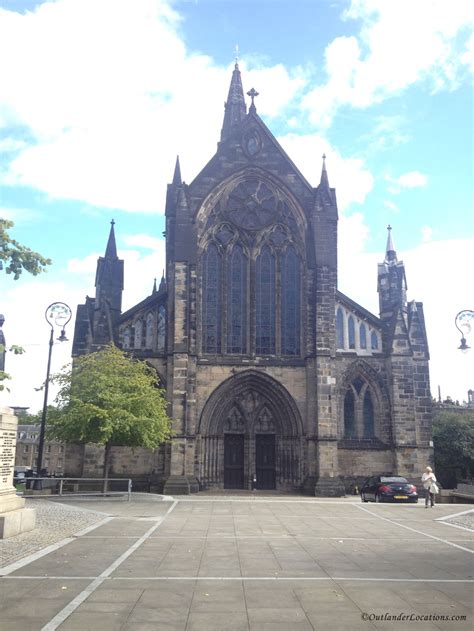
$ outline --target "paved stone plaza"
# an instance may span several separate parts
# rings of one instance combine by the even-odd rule
[[[222,630],[281,631],[324,629],[368,630],[373,629],[471,629],[474,582],[474,532],[461,525],[469,523],[469,514],[455,518],[456,527],[438,519],[467,511],[471,507],[442,505],[426,511],[423,505],[366,505],[354,498],[335,500],[253,495],[241,497],[205,496],[154,501],[138,496],[131,501],[68,501],[68,507],[90,511],[89,518],[99,521],[48,548],[13,562],[0,570],[0,627],[1,631],[54,630],[218,631]],[[413,615],[417,619],[392,621],[387,617]],[[441,617],[467,617],[463,620],[441,621]]]

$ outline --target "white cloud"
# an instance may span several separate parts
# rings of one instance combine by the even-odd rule
[[[413,171],[400,175],[397,179],[389,175],[385,175],[385,180],[392,184],[387,189],[390,193],[395,194],[400,193],[402,189],[422,188],[426,186],[429,178],[424,174],[418,171]]]
[[[175,156],[180,153],[183,178],[189,182],[214,153],[224,113],[223,102],[227,95],[232,68],[216,66],[208,56],[188,52],[179,33],[179,17],[165,0],[100,0],[58,0],[53,3],[45,3],[25,15],[1,9],[0,56],[10,61],[0,67],[1,98],[0,103],[4,126],[25,126],[31,134],[31,141],[17,152],[2,177],[4,183],[31,186],[57,198],[83,200],[93,205],[137,212],[163,213],[166,187],[172,176]],[[298,68],[292,74],[280,64],[268,67],[254,65],[248,72],[242,61],[246,91],[254,83],[262,93],[258,100],[258,110],[262,115],[275,116],[280,115],[306,81]]]
[[[422,227],[422,243],[427,243],[431,241],[432,240],[433,232],[433,228],[429,226],[426,225]]]
[[[399,207],[393,202],[389,200],[384,200],[384,206],[385,206],[395,213],[399,213],[400,211]]]
[[[35,210],[22,208],[12,208],[0,207],[0,218],[8,220],[13,221],[15,225],[23,224],[41,220],[41,214]]]
[[[128,246],[133,246],[145,249],[158,250],[162,249],[164,241],[161,239],[145,234],[136,234],[134,235],[124,235],[123,242]]]
[[[309,135],[288,134],[277,138],[279,142],[306,178],[313,186],[317,186],[320,181],[322,165],[322,154],[326,154],[326,163],[330,185],[336,188],[339,211],[343,212],[353,203],[362,204],[374,185],[374,179],[371,173],[364,164],[362,159],[353,157],[345,158],[335,149],[328,142],[325,138],[317,134]]]
[[[407,173],[400,176],[396,181],[402,188],[412,188],[425,187],[427,183],[427,176],[417,171],[413,171]]]
[[[390,0],[353,0],[344,15],[347,20],[358,20],[362,26],[358,37],[352,36],[337,37],[327,47],[325,53],[325,67],[328,77],[325,83],[314,88],[303,100],[303,106],[309,111],[311,121],[324,127],[330,126],[333,117],[341,106],[348,105],[359,108],[365,108],[400,93],[415,82],[426,82],[433,90],[452,89],[457,87],[466,71],[472,70],[472,39],[467,38],[474,22],[471,0],[458,0],[449,4],[443,0],[401,0],[397,2]]]

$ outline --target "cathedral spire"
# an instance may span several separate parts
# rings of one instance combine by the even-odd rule
[[[152,290],[152,294],[158,293],[157,292],[157,287],[156,278],[154,278],[153,288]]]
[[[182,183],[181,171],[180,167],[179,154],[176,159],[176,161],[172,184],[180,186]]]
[[[115,222],[112,218],[111,222],[111,226],[107,244],[105,254],[105,258],[110,259],[117,259],[117,252],[114,228]]]
[[[324,153],[323,152],[322,158],[323,162],[322,169],[320,184],[321,187],[329,188],[329,183],[328,176],[326,168],[326,161],[325,163],[326,158],[326,154]]]
[[[225,140],[231,133],[235,126],[239,125],[242,122],[246,115],[246,107],[241,79],[241,75],[237,61],[236,61],[229,89],[227,101],[225,104],[225,109],[224,120],[221,135],[221,140]]]
[[[387,237],[387,241],[385,259],[385,263],[392,265],[397,263],[397,257],[392,237],[392,228],[389,224],[387,227],[388,234]]]

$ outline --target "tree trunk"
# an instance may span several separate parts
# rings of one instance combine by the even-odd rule
[[[108,476],[109,478],[110,461],[111,445],[108,441],[105,445],[104,455],[103,474],[103,494],[107,493],[108,485]]]

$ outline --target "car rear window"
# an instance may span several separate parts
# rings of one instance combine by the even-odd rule
[[[381,478],[381,482],[388,483],[407,483],[406,479],[402,477],[386,477],[382,476]]]

